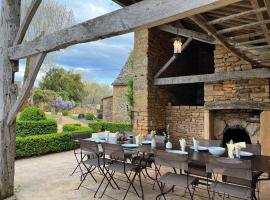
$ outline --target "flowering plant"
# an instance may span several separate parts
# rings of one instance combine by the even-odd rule
[[[52,105],[53,108],[55,109],[56,113],[61,112],[63,110],[70,110],[75,107],[75,102],[71,101],[63,101],[62,98],[57,98],[53,104]]]

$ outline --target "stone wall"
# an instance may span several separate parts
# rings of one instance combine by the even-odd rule
[[[212,83],[206,83],[204,86],[204,98],[205,102],[218,101],[243,101],[266,102],[270,102],[269,93],[269,79],[237,79],[235,80],[223,81]],[[216,48],[214,52],[215,72],[241,71],[246,70],[251,70],[251,65],[235,56],[220,45],[216,45]]]
[[[112,120],[118,122],[130,122],[130,117],[128,116],[126,98],[125,100],[126,90],[126,86],[114,86],[113,89],[113,95]]]
[[[113,96],[109,96],[111,97],[104,98],[102,101],[102,104],[103,118],[104,121],[112,121],[113,119],[112,111],[113,105]]]
[[[202,106],[167,106],[166,111],[166,121],[170,126],[170,131],[173,143],[178,143],[178,142],[180,138],[185,138],[189,144],[190,143],[191,143],[193,137],[199,139],[203,139],[204,137],[204,107]]]
[[[100,107],[100,105],[88,105],[84,106],[76,107],[70,111],[70,113],[75,114],[79,114],[94,113],[92,114],[97,115],[97,111]]]

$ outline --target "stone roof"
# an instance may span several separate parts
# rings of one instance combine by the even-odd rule
[[[128,67],[128,62],[126,62],[126,63],[117,77],[114,81],[112,85],[115,86],[125,86],[127,82],[128,77],[131,77],[132,75],[132,69],[129,65]]]

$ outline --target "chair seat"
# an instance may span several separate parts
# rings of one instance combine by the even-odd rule
[[[82,150],[81,149],[81,153],[88,156],[96,156],[96,153],[88,151]]]
[[[96,167],[104,165],[104,159],[102,159],[100,158],[98,162],[98,158],[94,158],[96,159],[88,159],[85,161],[84,162],[85,165],[96,166]],[[109,164],[111,161],[110,159],[105,159],[105,165]]]
[[[189,176],[187,181],[187,175],[176,174],[171,172],[168,172],[160,177],[159,180],[160,182],[172,185],[174,185],[182,187],[187,187],[187,183],[189,185],[197,182],[197,178],[192,176]]]
[[[226,182],[240,185],[254,188],[254,189],[256,188],[256,184],[258,180],[259,177],[261,176],[262,172],[253,172],[252,175],[252,180],[248,181],[250,180],[248,180],[232,177],[223,177],[223,180],[226,180]]]
[[[109,165],[107,168],[109,170],[115,171],[120,173],[124,173],[126,170],[126,172],[131,171],[137,171],[137,173],[140,169],[140,167],[139,166],[128,163],[125,163],[125,169],[124,167],[124,163],[122,162],[114,162],[110,164]]]
[[[220,182],[215,182],[211,184],[210,189],[211,191],[223,193],[228,194],[232,195],[230,196],[246,199],[250,199],[252,196],[252,189],[246,187],[235,185],[222,183]]]

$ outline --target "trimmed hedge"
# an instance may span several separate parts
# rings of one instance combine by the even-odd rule
[[[57,131],[57,124],[56,120],[55,120],[50,119],[50,120],[32,121],[17,121],[16,134],[18,136],[23,136],[38,135],[56,133]]]
[[[98,132],[104,130],[106,130],[112,132],[119,132],[132,131],[132,125],[129,123],[109,122],[101,121],[99,122],[91,122],[90,121],[89,126],[93,131],[94,132]]]
[[[95,115],[92,113],[86,113],[85,118],[88,120],[94,120],[95,119]]]
[[[59,152],[71,150],[79,147],[79,144],[73,142],[72,133],[72,131],[69,132],[55,133],[52,134],[38,135],[23,137],[16,137],[16,157],[18,158],[34,156],[42,155],[50,153],[54,153]],[[78,132],[85,132],[86,128],[89,133],[89,137],[91,137],[91,133],[92,133],[91,129],[87,127],[80,127],[82,128],[75,130]]]
[[[74,131],[79,132],[87,132],[92,133],[93,131],[92,129],[88,127],[84,127],[79,124],[67,124],[63,125],[63,131],[66,132],[76,132]]]
[[[21,113],[19,117],[19,120],[22,121],[37,121],[46,120],[46,117],[44,112],[38,108],[36,107],[31,107],[24,109]]]

